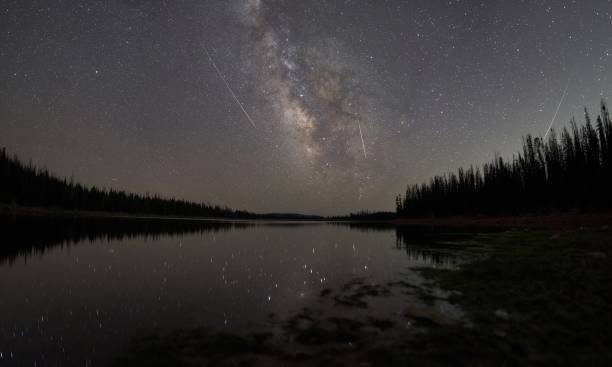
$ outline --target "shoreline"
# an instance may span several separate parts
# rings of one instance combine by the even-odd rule
[[[414,273],[412,278],[406,272],[394,273],[386,279],[375,281],[365,276],[356,276],[335,287],[323,288],[313,302],[286,315],[270,314],[268,323],[235,332],[202,325],[171,330],[156,329],[134,339],[116,356],[117,366],[173,365],[186,361],[198,361],[191,364],[316,366],[330,364],[335,360],[345,361],[347,365],[393,366],[418,365],[436,366],[459,365],[497,366],[502,365],[608,365],[612,357],[608,347],[612,335],[606,315],[609,303],[603,295],[610,295],[610,282],[601,281],[609,278],[610,230],[568,231],[560,234],[548,231],[511,231],[456,239],[454,252],[460,246],[470,259],[457,267],[415,266],[408,268]],[[433,247],[449,245],[447,240],[443,239]]]
[[[199,221],[264,222],[299,222],[365,224],[380,225],[391,225],[401,227],[437,228],[450,230],[483,229],[503,230],[510,229],[573,230],[588,227],[612,226],[612,212],[594,213],[573,213],[569,212],[546,214],[529,214],[513,216],[477,216],[473,217],[463,216],[420,218],[399,218],[388,220],[358,220],[279,218],[236,218],[179,216],[138,213],[91,211],[72,210],[42,207],[14,206],[0,204],[0,217],[23,216],[44,217],[107,218],[177,220]]]
[[[204,217],[177,216],[161,215],[141,213],[112,212],[96,211],[70,210],[66,209],[42,207],[17,206],[11,207],[10,205],[0,204],[0,217],[12,217],[20,216],[43,217],[62,217],[85,218],[106,218],[137,219],[181,220],[198,221],[249,221],[254,219],[234,218]]]
[[[478,216],[480,217],[457,217],[435,218],[401,218],[390,221],[395,225],[400,226],[417,226],[450,229],[528,229],[551,230],[574,230],[589,227],[599,227],[612,225],[612,212],[605,212],[603,213],[556,213],[548,214],[490,217]]]

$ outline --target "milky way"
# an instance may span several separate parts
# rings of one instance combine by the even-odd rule
[[[482,163],[494,155],[511,156],[519,148],[523,134],[545,135],[551,122],[559,129],[574,115],[580,120],[585,106],[594,111],[600,99],[612,97],[612,4],[610,0],[388,1],[329,0],[325,1],[253,0],[204,1],[84,0],[79,1],[5,0],[0,11],[0,145],[59,174],[89,184],[215,203],[262,212],[301,212],[336,214],[363,209],[392,210],[395,196],[409,185],[458,167]],[[204,45],[217,66],[217,71],[207,56]]]
[[[333,166],[336,173],[349,171],[359,174],[359,161],[368,157],[365,153],[365,141],[361,141],[360,126],[370,124],[368,113],[370,101],[360,85],[355,70],[341,62],[342,45],[336,42],[331,43],[317,37],[299,41],[293,39],[300,37],[291,27],[292,19],[283,11],[284,1],[245,1],[242,14],[244,23],[249,29],[249,40],[246,53],[255,59],[255,73],[260,76],[266,101],[273,109],[275,122],[284,135],[290,138],[296,154],[316,173]]]

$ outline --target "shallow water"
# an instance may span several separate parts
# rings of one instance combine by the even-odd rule
[[[368,228],[312,223],[237,223],[187,222],[137,219],[75,220],[28,219],[1,223],[7,240],[0,252],[0,365],[51,366],[107,366],[133,338],[160,330],[203,326],[220,330],[241,331],[263,325],[271,318],[282,318],[316,303],[324,289],[337,289],[357,277],[369,283],[384,283],[402,278],[406,282],[418,283],[424,281],[412,269],[420,267],[453,267],[462,260],[457,251],[434,242],[410,239],[392,227]]]

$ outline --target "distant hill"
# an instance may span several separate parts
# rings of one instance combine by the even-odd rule
[[[265,219],[286,220],[323,220],[326,218],[318,215],[311,215],[296,213],[268,213],[264,214],[259,214],[257,219]]]

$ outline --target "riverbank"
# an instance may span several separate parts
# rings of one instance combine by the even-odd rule
[[[391,221],[393,225],[405,226],[443,228],[449,230],[458,229],[467,230],[472,229],[476,230],[481,229],[523,229],[527,228],[537,230],[573,230],[590,227],[612,226],[612,213],[608,212],[604,213],[558,213],[542,215],[496,216],[459,217],[421,218],[399,218]]]
[[[237,219],[229,218],[193,217],[187,216],[177,216],[159,215],[143,213],[110,212],[98,211],[93,211],[71,210],[58,208],[38,207],[16,206],[0,204],[0,216],[10,217],[13,216],[48,217],[57,217],[94,218],[129,218],[152,219],[183,220],[206,221],[237,220],[250,220],[252,219],[236,218]]]
[[[472,360],[476,365],[478,360],[502,361],[507,365],[541,364],[579,366],[604,366],[612,363],[612,320],[609,309],[612,298],[612,230],[591,228],[574,231],[552,231],[510,232],[500,234],[480,235],[469,241],[480,246],[484,257],[463,267],[458,271],[424,269],[422,273],[441,288],[454,290],[448,301],[459,304],[474,324],[468,331],[438,330],[428,341],[429,348],[443,347]],[[447,343],[451,340],[459,343]]]
[[[18,216],[41,217],[61,217],[84,218],[128,218],[151,219],[185,220],[200,221],[278,221],[329,222],[322,217],[314,215],[266,213],[267,214],[252,214],[252,216],[220,217],[210,217],[190,216],[168,215],[145,213],[112,212],[106,211],[95,211],[73,210],[59,208],[41,207],[33,207],[14,205],[0,204],[0,217],[13,217]]]
[[[135,213],[65,210],[56,208],[14,206],[0,203],[0,216],[34,216],[102,218],[141,218],[177,220],[201,220],[260,221],[300,221],[334,223],[351,223],[373,225],[390,225],[450,231],[455,230],[469,231],[490,230],[528,229],[541,230],[574,230],[582,228],[608,226],[612,226],[612,212],[600,213],[557,213],[542,215],[497,216],[456,217],[406,218],[400,218],[389,220],[337,220],[290,217],[284,218],[277,215],[269,216],[263,215],[259,218],[217,218],[155,215],[143,213]]]

